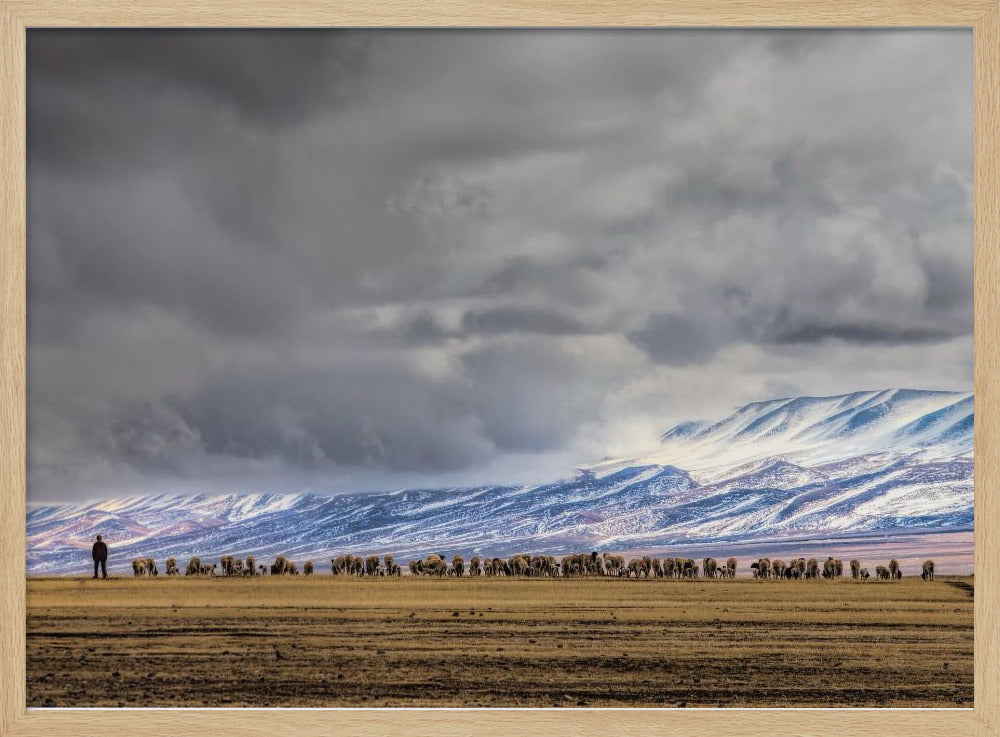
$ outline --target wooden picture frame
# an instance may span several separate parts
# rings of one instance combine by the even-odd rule
[[[0,383],[0,562],[0,735],[176,735],[235,734],[361,735],[366,734],[429,735],[588,734],[701,736],[706,734],[785,735],[970,735],[992,737],[1000,736],[1000,565],[1000,409],[1000,353],[994,340],[1000,320],[1000,0],[785,0],[765,6],[742,0],[540,0],[512,3],[401,0],[372,4],[364,0],[269,2],[258,0],[199,0],[95,2],[91,0],[0,0]],[[975,134],[975,575],[975,709],[724,709],[696,710],[654,709],[321,709],[317,710],[225,709],[26,709],[25,616],[26,309],[25,108],[26,29],[35,27],[118,26],[273,26],[295,27],[340,26],[573,26],[930,27],[953,26],[974,30]]]

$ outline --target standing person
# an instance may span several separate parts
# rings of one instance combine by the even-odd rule
[[[103,541],[101,535],[96,535],[96,541],[92,548],[92,556],[94,563],[94,579],[98,579],[98,568],[100,567],[103,578],[107,578],[106,566],[108,553],[107,545]]]

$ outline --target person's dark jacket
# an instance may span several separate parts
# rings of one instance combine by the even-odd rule
[[[93,545],[92,552],[92,557],[94,561],[102,561],[106,562],[108,553],[107,545],[102,541],[98,541]]]

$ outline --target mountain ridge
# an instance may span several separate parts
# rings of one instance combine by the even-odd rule
[[[662,433],[658,447],[647,457],[615,460],[578,472],[576,476],[531,486],[485,485],[440,489],[412,489],[327,496],[309,491],[297,494],[137,495],[82,504],[33,506],[27,511],[27,566],[29,573],[53,573],[81,567],[94,535],[100,532],[112,543],[112,567],[124,568],[132,557],[242,554],[322,557],[344,552],[374,552],[415,555],[446,550],[451,553],[500,555],[527,550],[542,552],[790,539],[804,535],[842,536],[972,528],[973,404],[972,393],[881,390],[832,396],[784,398],[748,403],[716,422],[685,421]]]

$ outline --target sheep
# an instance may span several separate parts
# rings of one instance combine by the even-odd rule
[[[852,559],[849,564],[850,566],[852,578],[856,580],[860,577],[861,566],[860,561],[856,559]]]
[[[314,571],[314,565],[311,560],[307,560],[303,566],[303,575],[309,576],[313,575]]]
[[[699,572],[699,568],[693,559],[688,558],[684,560],[683,570],[685,578],[693,579],[698,577]]]
[[[687,564],[687,559],[680,557],[674,557],[674,572],[676,578],[682,578],[686,576],[689,571]]]
[[[805,577],[808,579],[817,579],[820,575],[818,560],[815,558],[810,558],[806,564],[806,570]]]
[[[708,557],[703,559],[702,572],[703,577],[708,578],[715,578],[717,569],[718,567],[716,559]]]
[[[442,577],[447,573],[447,563],[440,555],[432,554],[427,556],[423,560],[417,562],[417,568],[418,572],[424,575],[428,575]]]
[[[364,572],[364,560],[361,556],[353,555],[346,556],[347,572],[350,575],[359,576],[363,576]]]
[[[899,565],[896,559],[889,560],[889,569],[891,578],[895,580],[900,580],[902,577],[902,573]]]
[[[662,565],[663,574],[665,578],[675,578],[675,560],[672,558],[664,558],[661,565]]]
[[[922,564],[922,579],[926,581],[934,581],[934,561],[929,559]]]
[[[186,569],[185,575],[189,576],[194,575],[199,575],[201,572],[202,564],[201,566],[200,558],[196,556],[192,556]]]
[[[384,555],[385,575],[388,576],[400,576],[401,572],[399,566],[395,562],[393,555]]]
[[[512,576],[524,576],[528,574],[528,561],[523,554],[517,554],[509,558],[508,563]]]
[[[596,566],[596,573],[601,576],[607,576],[608,574],[607,561],[605,555],[598,555],[595,551],[592,555]],[[550,556],[547,560],[554,565],[555,559]]]
[[[757,562],[750,567],[754,570],[754,578],[760,578],[765,579],[770,576],[771,568],[771,563],[770,559],[764,558],[759,558]]]
[[[175,557],[172,556],[167,558],[165,562],[166,570],[166,575],[170,576],[179,574],[179,570],[177,565],[177,561]]]
[[[826,579],[834,578],[836,574],[836,562],[832,557],[828,557],[828,559],[824,562],[822,576]]]
[[[271,567],[270,571],[272,575],[297,575],[298,571],[297,566],[284,555],[278,555]]]
[[[146,563],[145,559],[133,559],[132,563],[133,573],[134,577],[143,577],[146,573]]]

